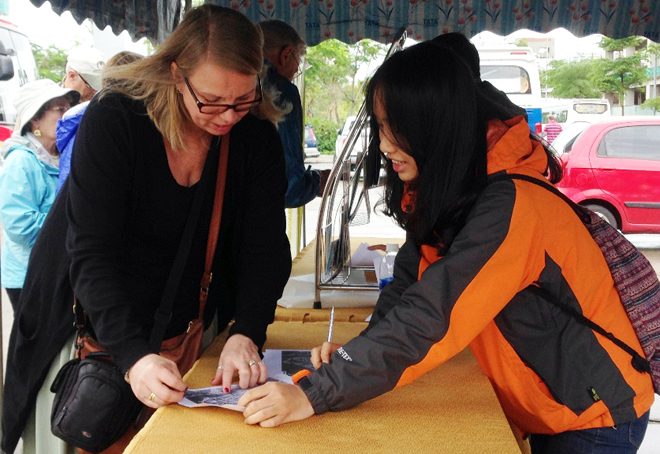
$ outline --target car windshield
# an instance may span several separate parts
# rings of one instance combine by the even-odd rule
[[[570,152],[571,149],[578,136],[591,124],[587,122],[575,122],[569,126],[561,133],[557,137],[552,143],[552,147],[559,155]]]

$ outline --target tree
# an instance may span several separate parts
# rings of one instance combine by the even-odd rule
[[[318,45],[307,49],[306,61],[310,65],[305,74],[305,121],[313,126],[317,136],[323,134],[324,148],[319,150],[329,152],[333,151],[336,132],[345,117],[355,113],[363,101],[363,94],[361,87],[363,81],[360,74],[366,64],[382,57],[385,53],[385,46],[369,40],[363,40],[352,46],[336,40],[326,40]]]
[[[621,51],[627,48],[632,47],[638,47],[645,41],[641,38],[633,36],[620,39],[615,39],[603,36],[598,46],[608,52]]]
[[[620,101],[622,111],[622,115],[625,115],[624,104],[625,95],[628,90],[634,87],[643,86],[647,78],[646,68],[641,66],[642,56],[639,52],[629,57],[620,56],[614,60],[604,59],[599,59],[594,61],[594,69],[591,80],[598,88],[604,92],[615,94]],[[618,40],[605,37],[601,40],[600,47],[609,52],[618,51],[620,52],[629,47],[636,47],[644,41],[640,38],[634,37],[630,37]]]
[[[656,97],[648,99],[643,103],[642,102],[641,107],[646,108],[652,109],[653,111],[653,115],[655,115],[658,109],[659,111],[660,107],[660,97]]]
[[[32,49],[37,67],[39,78],[47,78],[59,83],[64,78],[67,56],[66,52],[52,45],[46,48],[42,47],[37,44],[32,43]]]
[[[583,60],[571,62],[563,60],[556,60],[550,63],[551,68],[545,73],[548,87],[552,88],[552,96],[555,98],[599,98],[603,95],[589,79],[593,69],[593,65],[591,60]]]
[[[644,51],[644,56],[648,63],[651,68],[657,68],[660,61],[660,44],[649,44]],[[660,77],[660,73],[652,70],[651,73],[651,77],[654,77],[653,84],[653,92],[649,94],[648,98],[657,98],[657,90],[656,86]],[[654,112],[655,115],[655,109]]]

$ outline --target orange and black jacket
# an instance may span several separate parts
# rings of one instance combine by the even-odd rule
[[[504,179],[487,185],[444,257],[436,260],[408,240],[399,251],[395,264],[394,281],[383,290],[368,328],[332,355],[332,361],[299,382],[317,413],[348,408],[410,382],[469,347],[494,387],[505,414],[524,432],[548,434],[613,425],[634,420],[650,409],[654,396],[650,376],[634,370],[629,354],[578,322],[550,302],[552,298],[576,309],[644,355],[624,310],[602,253],[572,209],[555,194],[528,181]],[[528,124],[520,116],[504,123],[495,121],[489,125],[488,174],[519,173],[542,179],[548,161],[540,143],[530,140]]]

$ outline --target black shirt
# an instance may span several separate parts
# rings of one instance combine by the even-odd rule
[[[111,94],[90,104],[81,122],[73,152],[71,174],[55,202],[32,251],[19,311],[16,315],[10,341],[3,407],[3,450],[14,449],[51,362],[73,331],[72,297],[73,291],[87,312],[98,340],[114,357],[119,369],[125,370],[150,351],[148,343],[153,321],[198,184],[188,188],[178,185],[170,172],[162,136],[147,115],[143,103]],[[291,259],[285,229],[284,198],[286,187],[284,156],[278,133],[272,124],[248,114],[231,129],[226,188],[220,232],[212,269],[214,276],[205,313],[206,327],[217,309],[221,330],[233,319],[230,334],[241,333],[251,338],[260,349],[265,341],[267,325],[273,321],[275,307],[290,273]],[[180,334],[197,315],[199,304],[199,284],[203,269],[218,159],[215,151],[212,176],[175,304],[165,338]]]

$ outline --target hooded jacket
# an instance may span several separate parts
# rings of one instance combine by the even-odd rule
[[[62,119],[58,121],[56,133],[56,140],[57,146],[60,151],[59,180],[57,187],[57,192],[59,192],[70,172],[73,148],[80,123],[89,103],[85,102],[77,105],[65,113]]]
[[[0,218],[4,231],[4,242],[1,255],[2,264],[1,273],[2,285],[6,288],[23,288],[29,256],[38,234],[55,199],[59,171],[57,165],[56,159],[48,154],[36,137],[29,133],[22,137],[13,136],[4,142],[0,152],[3,163],[0,172]]]
[[[621,302],[603,255],[578,217],[564,201],[545,189],[522,180],[499,180],[488,185],[478,198],[463,226],[443,258],[433,257],[407,240],[395,261],[394,280],[382,292],[367,330],[332,354],[331,363],[299,381],[317,413],[345,409],[415,380],[469,346],[481,367],[490,380],[506,415],[524,432],[549,434],[606,426],[633,421],[650,409],[654,396],[650,375],[634,371],[629,354],[578,322],[548,301],[553,298],[573,307],[644,355]],[[530,140],[528,125],[520,116],[505,122],[492,121],[488,131],[488,174],[516,173],[542,179],[548,161],[541,143]]]

